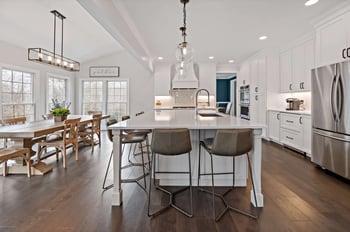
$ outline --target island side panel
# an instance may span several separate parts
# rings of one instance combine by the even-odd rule
[[[261,172],[262,152],[262,129],[255,129],[253,130],[254,140],[254,144],[252,154],[252,161],[251,159],[252,165],[253,179],[254,181],[258,207],[264,207],[263,196],[261,189]],[[254,197],[253,187],[251,190],[251,202],[256,208]]]
[[[122,194],[121,181],[121,153],[122,151],[121,144],[120,140],[121,130],[117,129],[113,129],[112,134],[113,132],[113,185],[112,202],[112,206],[120,206],[122,203],[123,198]]]

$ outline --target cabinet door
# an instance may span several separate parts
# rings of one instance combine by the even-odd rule
[[[302,83],[304,78],[305,72],[305,57],[304,44],[300,44],[292,49],[292,81],[293,91],[298,91],[302,90]]]
[[[267,71],[266,65],[267,61],[265,60],[267,59],[266,56],[263,56],[259,58],[257,62],[258,62],[258,93],[265,93],[266,91],[266,84],[267,80],[266,76],[266,69]]]
[[[268,134],[269,138],[275,141],[279,142],[280,136],[279,132],[280,128],[280,123],[279,119],[280,113],[276,111],[269,111],[268,114]]]
[[[259,93],[259,68],[258,66],[259,64],[257,59],[254,59],[249,62],[250,70],[250,85],[251,97],[255,97],[253,96]]]
[[[166,64],[160,64],[155,67],[154,80],[154,95],[157,96],[168,96],[169,94],[170,87],[171,77],[170,71],[171,69],[170,65]]]
[[[311,91],[311,69],[315,68],[315,55],[314,42],[313,40],[309,40],[304,44],[305,54],[305,63],[304,74],[303,76],[304,78],[302,82],[302,86],[304,91]]]
[[[342,55],[342,51],[347,45],[347,27],[346,16],[344,14],[340,16],[321,26],[316,30],[316,48],[317,66],[321,66],[339,62],[343,60]]]
[[[300,123],[302,124],[303,132],[303,152],[304,150],[307,154],[311,154],[311,149],[312,135],[312,131],[311,116],[303,115],[302,117],[301,115]]]
[[[249,84],[250,71],[250,67],[248,62],[245,62],[241,64],[239,75],[237,76],[238,82],[237,81],[238,85],[238,89],[240,86],[247,85]]]
[[[287,51],[281,53],[280,56],[280,91],[283,92],[289,92],[293,90],[292,81],[292,61],[291,50],[287,50]]]

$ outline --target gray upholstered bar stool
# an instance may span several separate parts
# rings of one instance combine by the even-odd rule
[[[248,153],[252,148],[253,141],[252,130],[250,129],[226,129],[224,130],[217,130],[214,138],[210,138],[200,141],[199,154],[198,186],[200,186],[200,176],[205,175],[210,175],[212,180],[212,191],[199,187],[200,190],[208,193],[212,194],[212,198],[213,216],[216,221],[220,220],[220,219],[229,209],[250,217],[256,219],[258,216],[257,201],[256,197],[255,188],[252,176],[252,170],[250,160]],[[240,156],[245,154],[248,160],[250,175],[251,180],[254,194],[255,203],[256,215],[251,214],[238,209],[231,206],[224,197],[227,193],[234,189],[235,171],[235,157]],[[231,173],[233,176],[233,183],[232,187],[228,189],[225,193],[221,194],[215,192],[214,175],[226,175]],[[233,168],[233,172],[214,172],[213,167],[213,155],[224,157],[228,157],[232,158]],[[201,159],[201,146],[210,154],[210,159],[211,173],[201,173],[201,167],[200,163]],[[221,199],[225,207],[218,216],[216,216],[215,201],[215,196]]]
[[[152,141],[151,145],[152,155],[152,166],[154,175],[154,179],[156,173],[179,174],[188,174],[189,178],[189,185],[174,192],[172,192],[156,184],[154,180],[154,184],[158,190],[160,190],[170,196],[169,203],[167,206],[162,208],[155,212],[151,213],[150,212],[151,197],[152,189],[151,191],[152,181],[152,175],[150,175],[150,179],[148,201],[148,216],[155,216],[161,213],[170,207],[174,208],[188,217],[192,217],[193,213],[192,200],[192,190],[191,161],[190,152],[192,149],[190,135],[189,130],[185,128],[181,128],[177,129],[154,129],[152,133]],[[156,155],[171,156],[176,156],[188,153],[188,172],[180,171],[168,172],[170,171],[157,171],[155,159],[156,159]],[[189,212],[182,209],[174,204],[174,199],[177,194],[189,188],[190,190],[190,210]]]
[[[121,183],[136,183],[146,192],[147,192],[146,187],[146,177],[149,173],[150,172],[146,172],[146,166],[147,164],[144,159],[142,142],[143,143],[145,141],[146,137],[145,135],[137,134],[122,134],[120,138],[120,142],[122,145],[129,144],[140,144],[141,148],[141,157],[142,163],[139,165],[142,166],[143,174],[137,177],[133,178],[131,178],[121,179]],[[106,190],[112,187],[113,187],[113,185],[105,186],[105,184],[109,169],[111,161],[113,154],[113,149],[112,151],[109,158],[109,159],[103,183],[103,189]],[[108,129],[108,137],[111,142],[113,142],[113,137],[112,130]],[[117,120],[113,119],[112,119],[107,122],[107,126],[109,126],[115,123],[117,123]],[[129,165],[122,166],[121,169],[124,169],[129,168],[133,166],[136,166],[136,164],[127,164]],[[143,185],[139,182],[142,178],[143,180]],[[149,151],[147,147],[147,152],[149,155]]]

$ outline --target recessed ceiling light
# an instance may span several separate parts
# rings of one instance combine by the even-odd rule
[[[210,60],[214,59],[214,56],[210,56],[208,57]]]
[[[156,58],[159,60],[163,60],[164,58],[160,56]]]
[[[265,36],[261,36],[260,35],[259,40],[265,40],[269,37]]]
[[[320,0],[309,0],[307,1],[306,1],[304,5],[306,6],[310,6],[315,4]]]
[[[144,61],[148,60],[147,59],[147,57],[144,57],[144,56],[140,58]]]
[[[227,61],[230,63],[234,63],[234,60],[232,59]]]

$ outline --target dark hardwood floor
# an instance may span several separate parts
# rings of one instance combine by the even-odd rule
[[[194,218],[188,218],[172,209],[152,219],[147,217],[147,198],[145,192],[135,184],[123,184],[124,190],[124,202],[122,207],[111,207],[111,198],[112,190],[103,192],[101,187],[105,169],[112,146],[104,133],[102,148],[96,146],[93,155],[89,146],[81,147],[79,151],[79,161],[75,161],[73,154],[68,155],[67,169],[62,168],[62,160],[57,164],[53,156],[45,161],[54,168],[52,172],[44,176],[34,176],[30,179],[23,175],[10,175],[6,177],[0,176],[0,231],[141,231],[270,231],[349,231],[350,225],[350,183],[334,176],[314,166],[309,160],[298,154],[273,143],[263,142],[262,182],[265,207],[260,209],[258,221],[233,212],[227,213],[218,224],[212,218],[210,195],[194,190]],[[238,205],[245,206],[249,200],[249,188],[236,188],[229,198]],[[167,202],[167,198],[160,199],[158,194],[154,194],[154,204],[158,205]],[[179,196],[178,202],[186,207],[188,204],[186,191],[183,196]],[[111,174],[108,181],[111,182]]]

